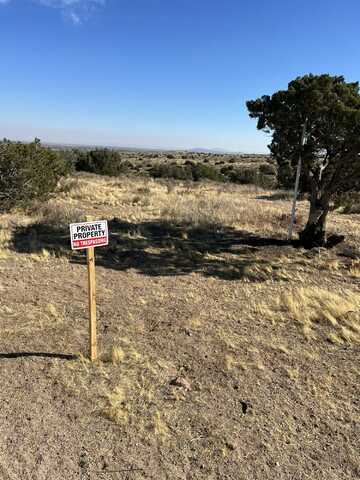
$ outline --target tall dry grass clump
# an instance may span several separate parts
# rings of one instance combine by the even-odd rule
[[[286,234],[287,223],[282,222],[286,211],[273,202],[269,202],[256,200],[256,193],[254,189],[238,186],[225,187],[220,191],[214,187],[210,187],[190,192],[184,192],[180,194],[176,190],[168,195],[168,202],[161,212],[162,218],[170,221],[198,226],[211,226],[215,228],[221,225],[269,235],[278,234]]]
[[[7,222],[5,221],[0,223],[0,259],[4,259],[8,257],[10,252],[9,250],[11,241],[11,231]]]
[[[32,209],[33,213],[39,217],[39,221],[44,224],[56,227],[63,227],[73,223],[85,221],[85,214],[81,209],[69,204],[54,199],[50,201],[43,204],[38,204]]]
[[[346,342],[360,342],[360,294],[350,291],[346,291],[342,293],[337,293],[321,288],[315,287],[305,287],[295,288],[289,292],[283,292],[278,299],[274,314],[280,313],[281,320],[295,320],[302,328],[305,335],[308,339],[314,339],[318,337],[317,333],[322,332],[329,341],[340,344]]]

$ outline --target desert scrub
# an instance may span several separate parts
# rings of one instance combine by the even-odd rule
[[[55,191],[61,177],[68,175],[72,172],[72,163],[53,150],[43,147],[38,139],[31,143],[27,144],[5,140],[0,143],[0,211],[6,211],[16,207],[28,206],[29,202],[35,199],[46,199],[49,195]]]

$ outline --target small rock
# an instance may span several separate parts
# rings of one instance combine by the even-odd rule
[[[240,402],[242,410],[242,413],[245,415],[248,411],[249,408],[251,408],[251,404],[249,402],[241,401]]]
[[[189,381],[186,378],[182,377],[176,377],[175,379],[171,380],[170,385],[174,385],[173,386],[185,388],[187,390],[191,390],[191,385]]]
[[[226,443],[226,447],[230,450],[233,451],[237,448],[236,447],[235,443],[231,441],[227,441]]]

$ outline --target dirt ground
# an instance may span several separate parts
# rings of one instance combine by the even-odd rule
[[[346,241],[330,250],[322,249],[305,250],[285,241],[291,200],[252,188],[232,185],[171,183],[137,178],[114,179],[81,174],[64,182],[57,197],[26,214],[20,211],[0,216],[0,480],[116,479],[191,480],[199,479],[250,480],[337,480],[360,479],[360,397],[359,393],[360,295],[360,221],[358,216],[331,212],[328,230],[346,234]],[[69,245],[68,223],[83,218],[84,213],[110,220],[110,246],[96,249],[99,359],[92,365],[87,359],[88,337],[86,267],[84,253],[71,253]],[[306,221],[307,202],[300,202],[296,230]]]

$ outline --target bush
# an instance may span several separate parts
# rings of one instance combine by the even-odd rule
[[[232,165],[227,165],[223,166],[220,170],[221,174],[222,174],[226,176],[228,176],[230,172],[234,169],[234,166]]]
[[[191,166],[192,176],[194,181],[198,181],[202,179],[207,179],[215,181],[222,181],[225,179],[224,178],[219,171],[215,168],[209,165],[205,165],[201,163],[196,163],[198,164],[192,164]]]
[[[58,151],[59,156],[61,157],[64,162],[70,166],[73,171],[75,170],[77,161],[78,159],[78,154],[79,156],[78,150],[74,149],[63,149]]]
[[[5,211],[17,206],[23,206],[33,199],[43,199],[48,197],[50,193],[54,192],[60,178],[72,172],[72,166],[71,162],[65,159],[57,152],[42,146],[39,139],[35,139],[35,141],[29,144],[4,140],[0,144],[0,210]]]
[[[152,177],[157,178],[171,178],[179,180],[192,180],[192,174],[191,167],[188,165],[183,166],[175,163],[165,163],[161,164],[156,164],[149,172]]]
[[[98,149],[87,151],[78,151],[78,155],[76,163],[76,170],[99,174],[101,175],[118,176],[131,170],[134,166],[127,160],[122,160],[121,154],[114,150],[105,148],[103,149]]]
[[[235,183],[242,184],[255,184],[258,173],[255,169],[243,168],[245,169],[235,168],[237,169],[232,169],[227,172],[227,175],[230,181]]]
[[[224,177],[219,172],[216,168],[199,163],[195,163],[189,160],[183,165],[181,165],[174,163],[167,164],[167,163],[155,165],[150,172],[151,175],[156,178],[171,178],[179,180],[188,180],[199,181],[203,179],[208,179],[216,181],[223,181]]]
[[[352,191],[339,195],[335,198],[334,205],[335,208],[341,208],[342,213],[347,214],[360,214],[360,192]]]
[[[242,169],[237,168],[226,171],[226,175],[230,182],[241,184],[253,184],[265,189],[273,189],[276,185],[276,178],[274,175],[270,175],[262,173],[259,169],[252,168],[248,168]]]
[[[259,166],[259,171],[261,174],[268,175],[276,176],[277,172],[276,166],[269,163],[264,163]]]

